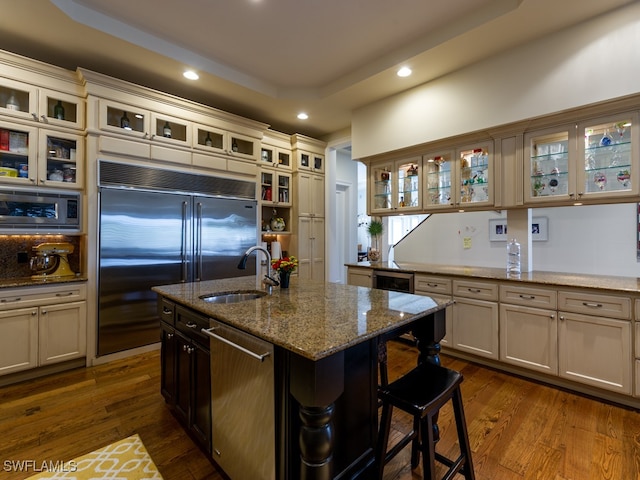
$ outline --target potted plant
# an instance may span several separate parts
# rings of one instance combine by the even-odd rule
[[[371,220],[367,230],[371,238],[371,247],[369,248],[368,257],[370,262],[376,262],[381,260],[381,255],[379,247],[379,238],[383,231],[383,225],[381,221],[375,220]]]

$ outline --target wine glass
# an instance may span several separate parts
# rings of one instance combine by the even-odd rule
[[[615,124],[615,127],[618,134],[618,138],[617,138],[615,143],[621,143],[625,134],[628,123],[624,121]]]

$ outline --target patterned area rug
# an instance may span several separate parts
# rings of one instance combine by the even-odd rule
[[[52,466],[50,471],[42,472],[30,477],[25,480],[48,479],[85,480],[161,480],[163,479],[145,448],[139,436],[136,434],[66,463]]]

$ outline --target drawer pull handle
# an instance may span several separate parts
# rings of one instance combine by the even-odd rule
[[[70,296],[74,294],[73,292],[68,292],[66,293],[56,293],[56,297],[65,297]]]
[[[269,355],[270,357],[270,352],[266,352],[261,354],[256,353],[241,346],[229,340],[214,333],[215,332],[212,331],[220,327],[213,327],[205,330],[204,327],[201,331],[205,334],[240,351],[245,354],[261,362],[263,362]]]
[[[433,288],[438,287],[439,284],[435,283],[427,283],[427,287],[428,286]]]
[[[603,306],[602,304],[596,303],[582,302],[584,306],[592,308],[602,308]]]
[[[534,300],[536,297],[533,295],[525,295],[521,294],[518,296],[522,299],[529,300]]]
[[[166,307],[163,307],[163,314],[171,315],[173,312],[172,310]]]
[[[17,302],[21,301],[21,297],[16,297],[12,299],[4,299],[0,300],[0,303],[8,303]]]
[[[197,324],[190,321],[185,324],[188,328],[192,329],[196,329],[198,325]]]
[[[481,289],[472,288],[468,288],[468,291],[474,293],[481,293]]]

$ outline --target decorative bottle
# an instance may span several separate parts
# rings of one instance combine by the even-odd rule
[[[20,105],[18,101],[16,96],[15,91],[12,91],[8,99],[6,104],[6,108],[9,110],[13,110],[17,111],[20,110]]]
[[[58,119],[59,120],[64,120],[65,118],[65,111],[64,107],[61,102],[61,100],[58,100],[57,104],[55,105],[53,110],[54,112],[54,118]]]
[[[123,114],[120,120],[120,124],[121,128],[129,130],[131,130],[129,118],[128,119],[127,112],[123,110]]]
[[[520,255],[521,251],[520,246],[516,239],[511,239],[507,245],[507,274],[519,275],[521,272],[521,268]]]
[[[168,121],[166,121],[163,128],[163,136],[167,138],[171,138],[172,134],[171,127]]]
[[[232,142],[232,151],[234,152],[238,152],[238,145],[236,139],[233,139]]]
[[[207,135],[205,139],[205,145],[211,147],[213,142],[212,141],[209,131],[208,133],[207,131]]]

